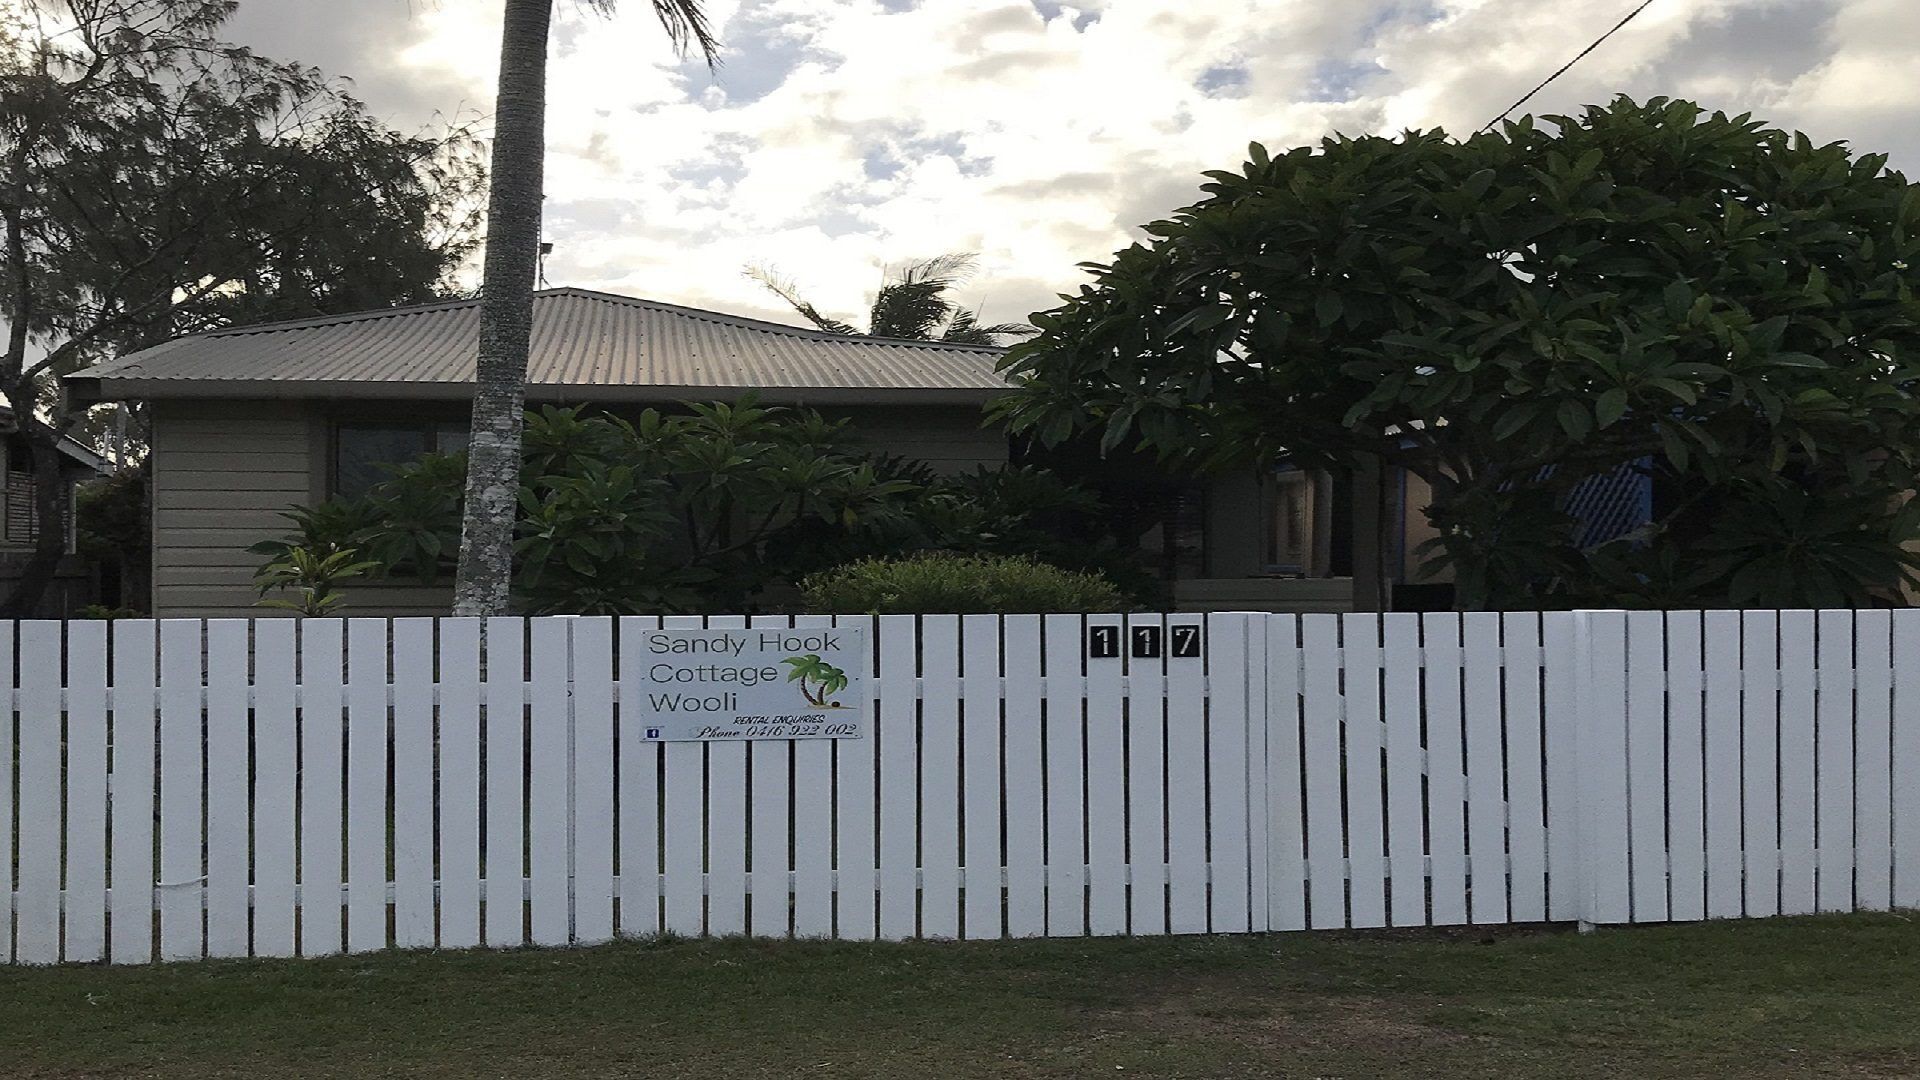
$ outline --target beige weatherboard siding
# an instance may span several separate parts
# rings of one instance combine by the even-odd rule
[[[477,302],[460,302],[246,327],[177,339],[70,376],[68,390],[80,401],[147,400],[152,407],[154,613],[166,617],[226,617],[276,614],[258,606],[251,576],[262,560],[246,548],[292,530],[284,511],[325,498],[330,490],[334,432],[340,423],[457,420],[465,417],[477,344]],[[853,436],[873,451],[924,461],[940,472],[963,472],[1007,461],[1006,434],[982,426],[983,406],[1009,388],[995,370],[1001,349],[853,337],[607,294],[565,289],[536,294],[529,403],[597,403],[628,415],[646,406],[758,396],[764,403],[804,405],[849,420]],[[448,609],[451,590],[382,580],[346,589],[349,615],[432,615]]]

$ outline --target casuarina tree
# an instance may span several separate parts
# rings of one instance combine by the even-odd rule
[[[547,50],[553,0],[506,0],[498,75],[476,373],[460,551],[455,582],[454,614],[493,615],[505,613],[509,604],[521,457],[520,444],[542,209]],[[710,30],[700,0],[653,0],[653,11],[678,51],[696,46],[711,65],[719,45]],[[588,0],[590,6],[611,12],[615,0]]]
[[[49,0],[39,3],[0,3],[0,316],[6,331],[0,386],[30,450],[38,522],[62,521],[59,438],[71,422],[52,378],[82,365],[178,335],[243,322],[307,316],[441,298],[470,249],[482,172],[470,140],[457,129],[413,137],[393,133],[317,70],[258,57],[217,37],[234,4],[225,0]],[[5,618],[33,614],[65,549],[61,528],[41,528],[36,550],[0,610]]]
[[[1278,453],[1337,470],[1367,456],[1414,471],[1433,486],[1431,565],[1451,569],[1463,607],[1510,607],[1552,604],[1832,606],[1889,598],[1911,580],[1920,515],[1909,495],[1920,475],[1920,299],[1920,191],[1885,159],[1672,100],[1621,100],[1572,116],[1522,120],[1460,142],[1437,132],[1329,140],[1276,155],[1255,144],[1241,169],[1209,173],[1202,200],[1146,227],[1151,238],[1120,253],[1064,304],[1032,318],[1041,334],[1013,349],[1006,366],[1026,383],[1003,415],[1054,440],[1092,431],[1112,447],[1139,441],[1170,455],[1204,461],[1269,461]],[[1624,470],[1639,474],[1654,492],[1652,519],[1626,537],[1584,549],[1567,505],[1576,485]]]

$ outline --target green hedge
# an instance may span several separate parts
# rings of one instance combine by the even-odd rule
[[[807,578],[800,583],[807,612],[847,614],[1110,612],[1127,610],[1129,606],[1119,588],[1098,574],[1065,570],[1024,557],[927,553],[896,559],[867,559],[849,563]]]

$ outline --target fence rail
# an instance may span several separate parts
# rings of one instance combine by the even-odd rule
[[[584,943],[661,933],[886,938],[1188,933],[1567,920],[1638,922],[1920,906],[1920,611],[1460,613],[1456,614],[556,618],[488,621],[443,619],[0,622],[0,845],[0,960],[27,963],[311,955],[385,948]],[[852,741],[648,742],[635,684],[642,632],[660,627],[865,627],[868,737]],[[1090,629],[1201,628],[1200,656],[1088,656]]]

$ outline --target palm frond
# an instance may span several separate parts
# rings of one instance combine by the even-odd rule
[[[701,0],[651,0],[654,12],[677,53],[684,56],[696,46],[710,69],[717,67],[720,43],[712,30]],[[617,7],[617,0],[583,0],[592,8],[603,13],[610,13]]]
[[[825,316],[813,305],[800,296],[794,281],[779,274],[769,266],[750,264],[743,268],[743,274],[766,288],[784,301],[821,330],[831,333],[854,335],[859,332],[850,324]]]
[[[998,346],[1002,336],[1026,336],[1037,332],[1035,327],[1022,323],[980,324],[978,311],[960,307],[955,310],[945,330],[940,336],[941,341],[953,343]]]

